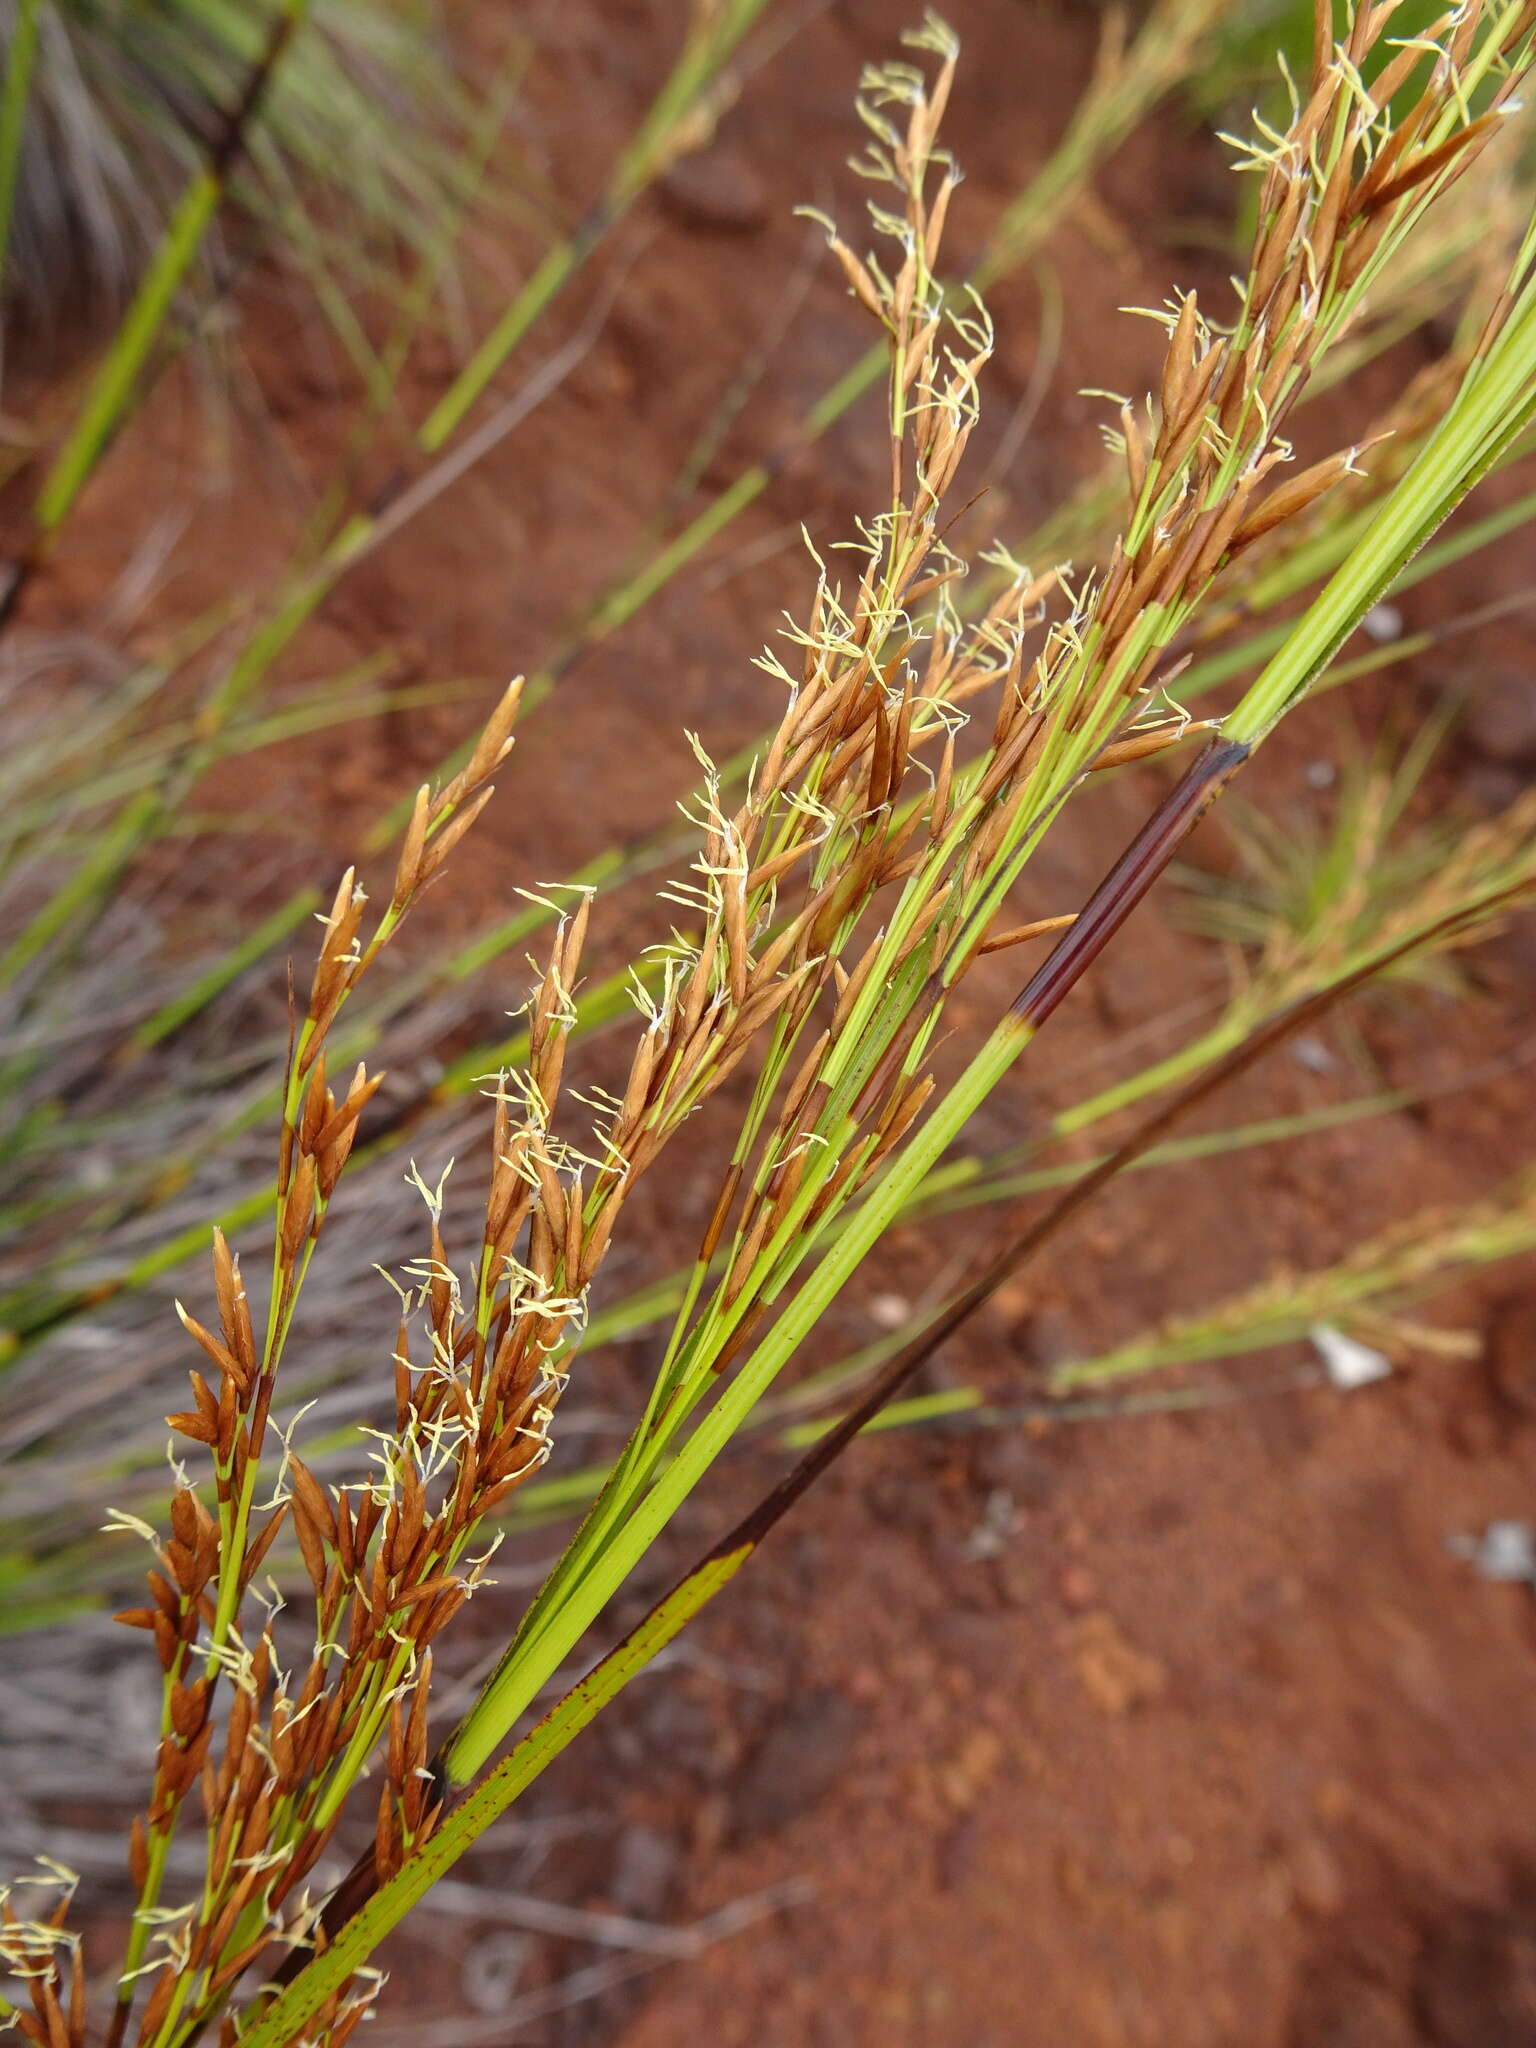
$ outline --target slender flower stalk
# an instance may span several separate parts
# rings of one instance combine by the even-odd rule
[[[490,798],[489,776],[508,752],[521,689],[514,683],[482,734],[464,771],[437,794],[421,789],[395,874],[392,896],[370,934],[364,931],[365,897],[349,869],[335,891],[307,1001],[293,1012],[273,1211],[272,1273],[264,1335],[259,1337],[237,1258],[216,1231],[213,1260],[217,1331],[180,1310],[182,1323],[215,1373],[191,1372],[194,1406],[167,1419],[181,1440],[205,1447],[213,1465],[214,1507],[182,1474],[173,1500],[171,1538],[157,1545],[150,1604],[119,1617],[152,1633],[163,1673],[161,1741],[150,1805],[131,1835],[130,1867],[139,1896],[107,2040],[111,2048],[126,2038],[135,1996],[146,1976],[153,1980],[135,2038],[144,2043],[175,2040],[184,2011],[204,2008],[229,1986],[229,1945],[249,1961],[252,1935],[320,1855],[336,1818],[324,1771],[305,1773],[306,1743],[290,1736],[301,1710],[313,1733],[330,1715],[335,1736],[357,1720],[375,1736],[407,1676],[386,1611],[372,1611],[372,1629],[391,1631],[369,1661],[370,1582],[357,1583],[358,1559],[377,1525],[391,1541],[390,1484],[409,1490],[413,1470],[406,1445],[362,1502],[349,1531],[350,1576],[318,1579],[319,1628],[315,1659],[296,1702],[279,1670],[269,1623],[251,1640],[239,1619],[259,1571],[290,1510],[306,1561],[315,1555],[311,1530],[319,1495],[287,1444],[276,1493],[264,1510],[257,1506],[277,1379],[301,1289],[364,1112],[383,1079],[359,1066],[339,1098],[327,1078],[327,1043],[350,997]],[[203,1900],[190,1919],[175,1917],[168,1959],[150,1960],[166,1924],[160,1909],[169,1853],[187,1797],[197,1790],[211,1834]],[[233,1690],[221,1768],[213,1760],[215,1691],[222,1682]],[[422,1650],[447,1614],[431,1603],[412,1612],[410,1639]],[[248,1746],[253,1721],[265,1706],[270,1716],[268,1755]],[[420,1789],[408,1806],[420,1826]],[[326,1524],[338,1542],[342,1526],[332,1514]],[[363,1601],[346,1621],[347,1598]]]

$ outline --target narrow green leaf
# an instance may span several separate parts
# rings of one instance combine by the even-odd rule
[[[42,486],[34,511],[41,535],[49,539],[61,528],[113,433],[125,417],[146,360],[171,311],[175,295],[190,270],[227,187],[229,171],[275,71],[308,10],[309,0],[286,0],[266,51],[259,59],[244,96],[210,162],[193,176],[163,235],[153,259],[89,391],[81,413]]]
[[[30,90],[38,43],[41,0],[17,0],[9,41],[5,78],[0,93],[0,287],[3,287]]]

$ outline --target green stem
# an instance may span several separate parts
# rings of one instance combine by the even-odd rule
[[[38,44],[41,0],[17,0],[6,56],[6,73],[0,93],[0,289],[4,282],[29,97]]]
[[[174,297],[193,264],[275,74],[307,12],[310,0],[285,0],[267,44],[207,164],[191,179],[86,399],[84,407],[42,486],[34,509],[39,533],[45,543],[57,535],[117,426],[122,422],[149,352],[169,315]]]
[[[736,1574],[756,1546],[746,1542],[735,1549],[718,1550],[670,1594],[541,1721],[442,1824],[436,1834],[344,1926],[323,1953],[310,1962],[240,2037],[242,2048],[286,2048],[322,2004],[342,1988],[356,1969],[434,1884],[624,1688]]]

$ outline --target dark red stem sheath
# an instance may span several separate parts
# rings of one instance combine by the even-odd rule
[[[1249,745],[1215,739],[1207,746],[1126,848],[1072,924],[1016,998],[1009,1013],[1021,1023],[1037,1029],[1051,1014],[1166,869],[1172,857],[1249,756]]]

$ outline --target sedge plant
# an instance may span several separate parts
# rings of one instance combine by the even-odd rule
[[[371,925],[351,872],[335,894],[307,997],[295,997],[282,1091],[265,1303],[222,1238],[213,1246],[213,1311],[183,1321],[202,1358],[183,1412],[169,1533],[142,1526],[155,1554],[148,1603],[123,1617],[151,1637],[164,1685],[153,1789],[128,1845],[137,1904],[103,2038],[171,2048],[211,2035],[257,2048],[347,2039],[370,2006],[380,1940],[598,1711],[744,1566],[767,1531],[869,1418],[868,1399],[527,1734],[522,1720],[787,1368],[827,1309],[1269,732],[1303,699],[1420,545],[1524,431],[1536,409],[1536,229],[1526,234],[1442,422],[1218,731],[1196,727],[1166,692],[1185,642],[1232,564],[1355,473],[1355,444],[1288,478],[1287,422],[1315,371],[1360,319],[1376,278],[1504,123],[1530,60],[1533,8],[1503,0],[1449,10],[1429,37],[1395,48],[1388,1],[1318,18],[1312,68],[1285,132],[1255,143],[1260,219],[1232,315],[1218,322],[1188,294],[1163,309],[1168,345],[1156,405],[1120,414],[1130,507],[1101,571],[1080,577],[1016,566],[977,616],[961,617],[951,513],[992,337],[979,300],[948,300],[937,269],[956,173],[937,143],[956,51],[936,20],[911,40],[921,59],[871,70],[861,104],[887,262],[830,239],[851,291],[882,331],[888,374],[890,490],[761,665],[784,695],[782,718],[732,801],[702,743],[692,865],[666,892],[686,920],[634,973],[639,1019],[622,1088],[581,1101],[567,1074],[591,891],[564,906],[528,1008],[524,1058],[489,1075],[491,1151],[479,1228],[464,1256],[444,1236],[442,1190],[422,1184],[431,1222],[423,1257],[402,1276],[392,1416],[359,1477],[323,1486],[273,1416],[296,1310],[375,1080],[360,1070],[337,1091],[331,1039],[352,991],[470,824],[510,734],[511,696],[456,778],[416,799],[384,913]],[[468,1713],[432,1740],[432,1644],[483,1577],[491,1515],[545,1466],[567,1386],[581,1373],[588,1294],[648,1174],[711,1098],[737,1103],[736,1132],[713,1167],[714,1204],[654,1379],[629,1442]],[[1039,902],[1030,865],[1053,824],[1098,772],[1190,745],[1194,758],[1085,904]],[[2,1942],[18,1981],[17,2026],[39,2043],[92,2039],[84,1949],[64,1877],[56,1908],[7,1914]],[[1051,940],[1043,961],[956,1070],[937,1056],[980,958]],[[287,1522],[311,1582],[300,1655],[261,1595],[260,1567]],[[371,1764],[372,1844],[327,1898],[303,1889]],[[205,1841],[190,1896],[166,1898],[169,1846],[180,1829]],[[1081,1184],[1077,1204],[1135,1154],[1130,1143]],[[921,1342],[881,1377],[887,1399],[921,1356]]]

